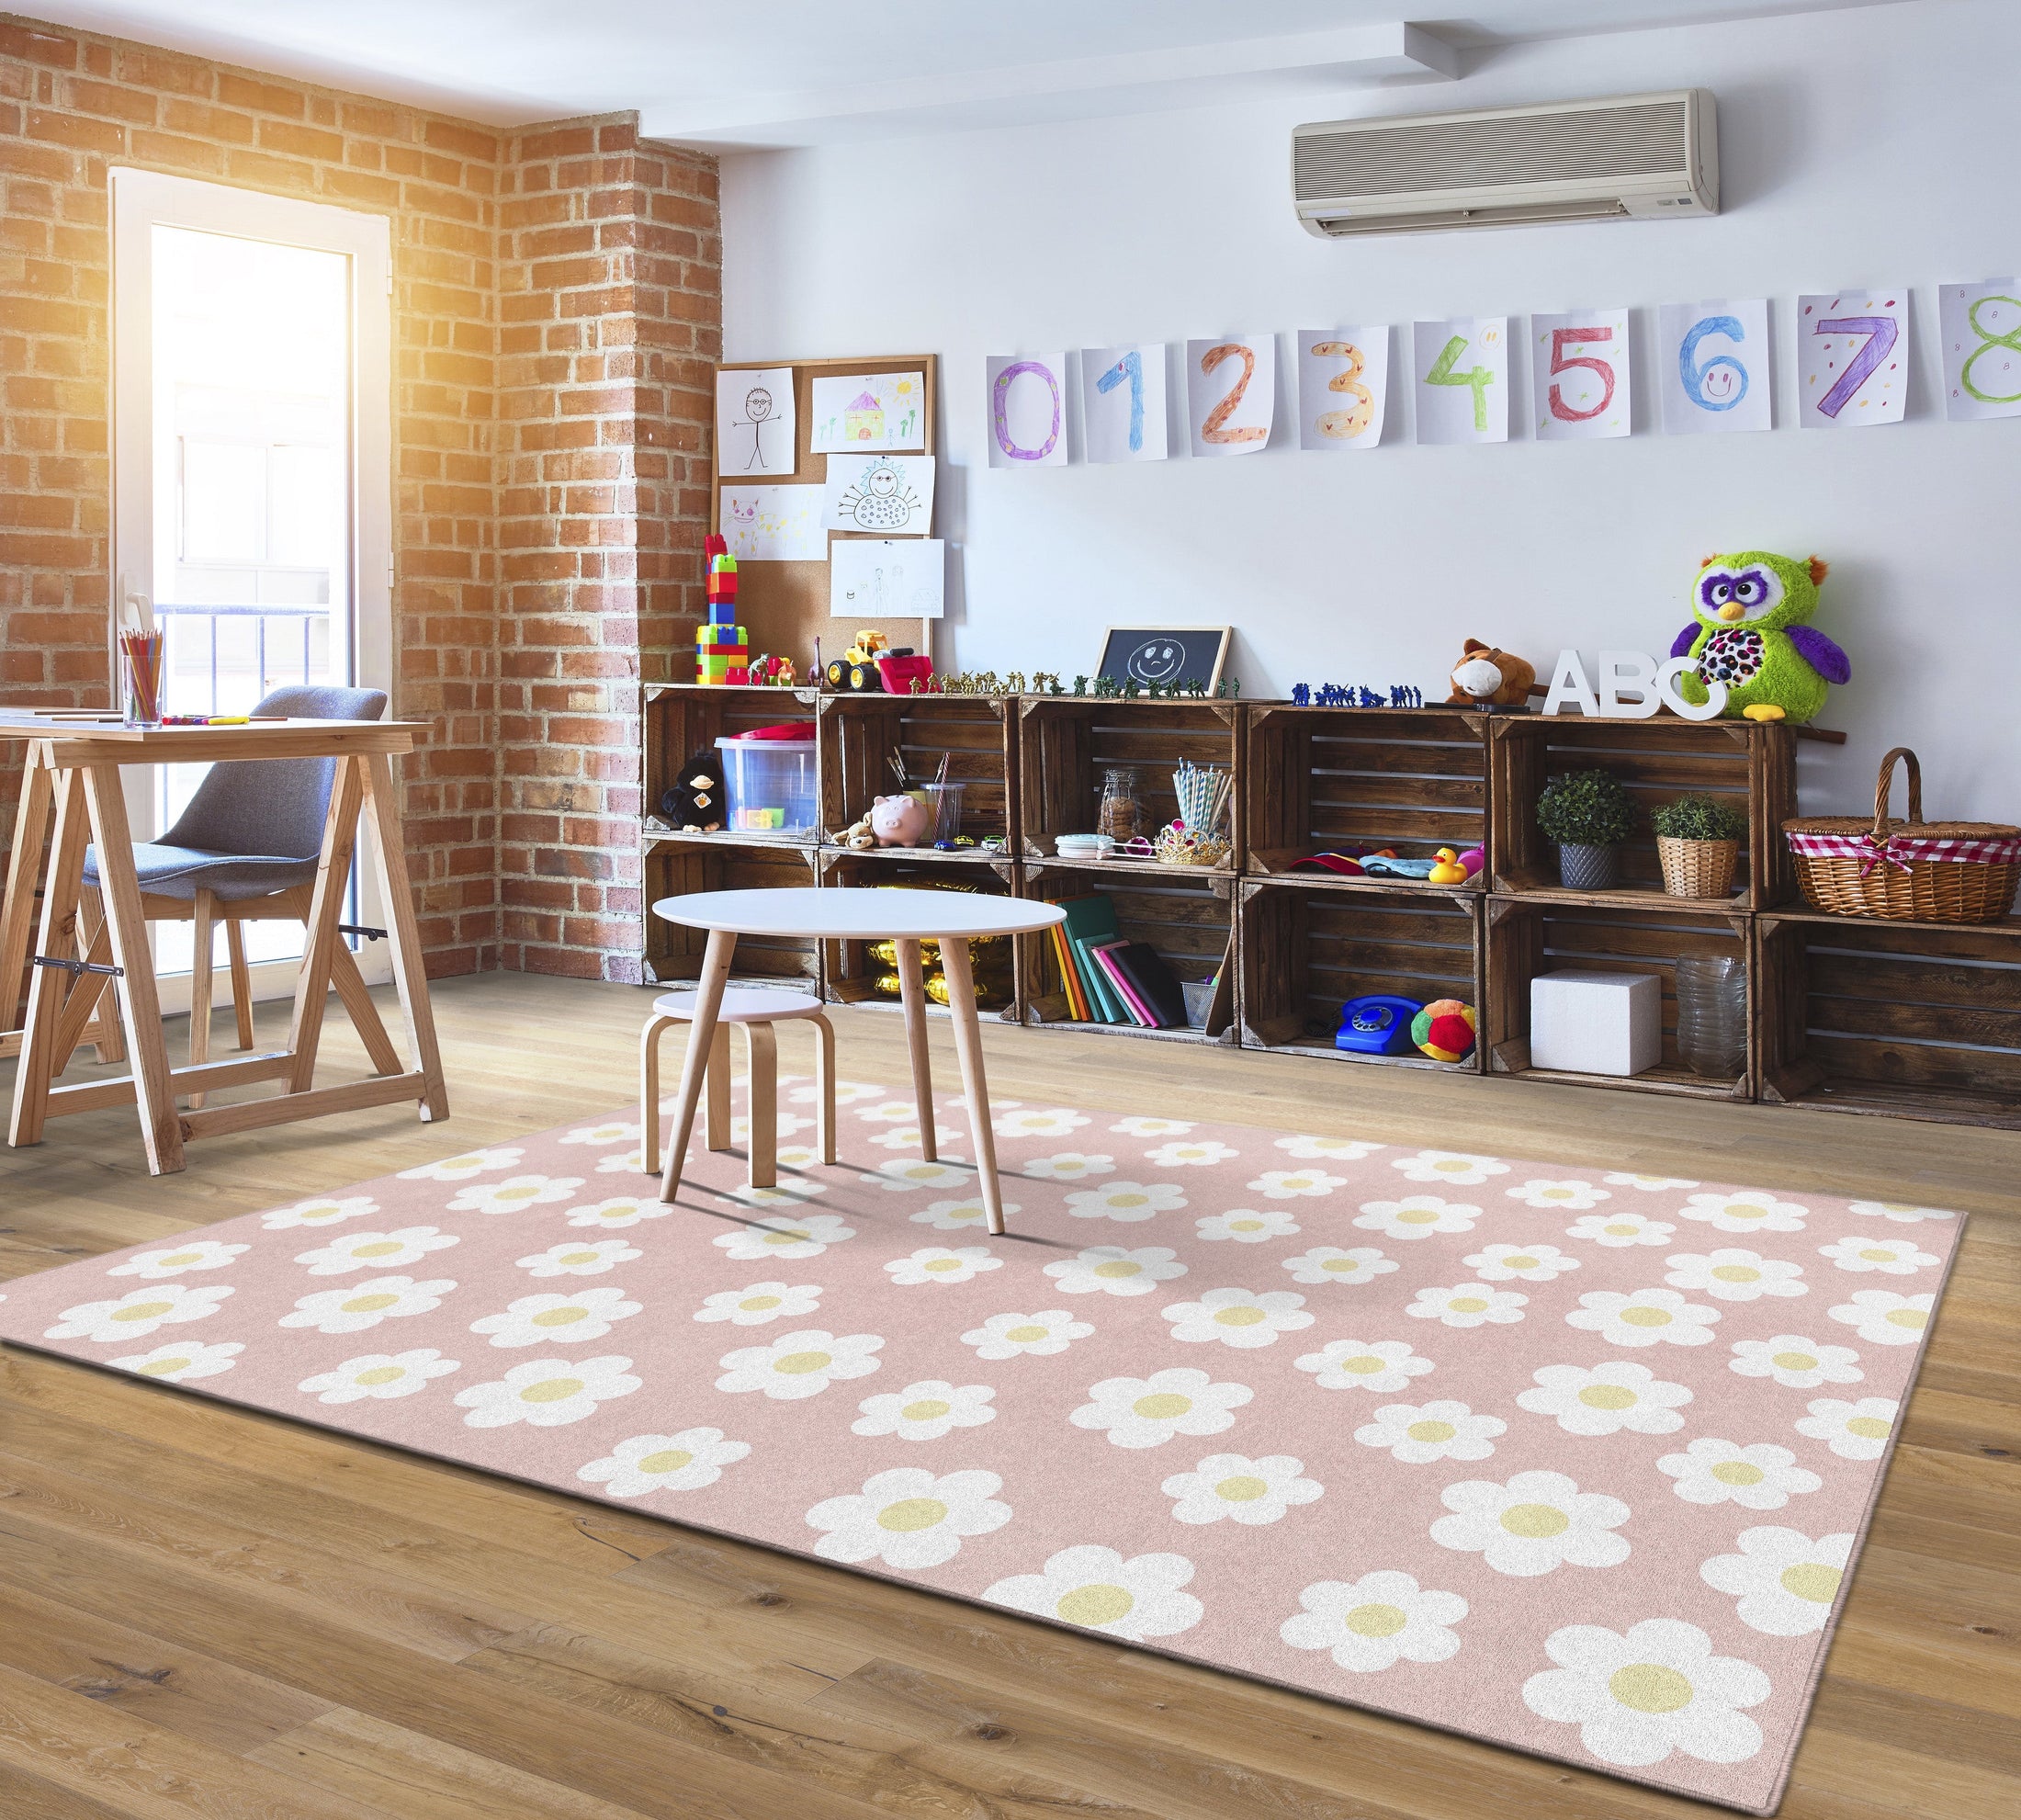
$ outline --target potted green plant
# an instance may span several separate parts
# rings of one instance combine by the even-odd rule
[[[1731,895],[1741,840],[1746,833],[1745,817],[1733,805],[1702,794],[1683,797],[1658,807],[1652,815],[1666,893],[1681,898],[1722,899]]]
[[[1598,890],[1611,887],[1619,877],[1619,845],[1634,831],[1638,819],[1635,805],[1618,778],[1603,768],[1593,768],[1563,774],[1549,780],[1540,797],[1537,812],[1541,831],[1558,845],[1561,882],[1570,889]]]

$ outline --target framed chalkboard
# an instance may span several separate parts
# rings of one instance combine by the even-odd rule
[[[1218,685],[1232,634],[1232,627],[1109,628],[1096,674],[1120,683],[1133,679],[1141,684],[1203,683],[1210,694]]]

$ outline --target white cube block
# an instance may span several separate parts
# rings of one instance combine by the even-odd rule
[[[1564,970],[1534,978],[1530,989],[1530,1063],[1537,1068],[1631,1077],[1656,1065],[1661,1061],[1663,991],[1661,976],[1588,970]]]

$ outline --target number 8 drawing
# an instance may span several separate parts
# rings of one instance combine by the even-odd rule
[[[999,448],[1010,458],[1020,460],[1041,460],[1050,455],[1057,445],[1062,423],[1062,399],[1057,377],[1041,362],[1017,361],[1000,371],[994,384],[992,404],[994,433]],[[1043,378],[1050,391],[1051,424],[1044,443],[1037,449],[1026,449],[1016,443],[1010,431],[1007,415],[1008,394],[1014,379],[1028,373]]]
[[[1750,379],[1746,367],[1732,355],[1716,355],[1701,365],[1694,364],[1699,342],[1711,336],[1719,335],[1737,344],[1744,340],[1744,327],[1738,319],[1729,314],[1704,318],[1693,324],[1681,342],[1678,355],[1680,381],[1688,398],[1702,410],[1720,412],[1733,409],[1746,397]],[[1720,395],[1731,387],[1730,395]]]
[[[1979,312],[1989,306],[2004,305],[2021,311],[2021,300],[2003,296],[1988,295],[1974,301],[1967,313],[1970,329],[1981,344],[1963,362],[1959,377],[1962,386],[1974,399],[1985,403],[2006,404],[2021,401],[2021,391],[2004,394],[1983,391],[1973,379],[1973,369],[1981,358],[1997,348],[2021,353],[2021,327],[2000,333],[1981,324]]]

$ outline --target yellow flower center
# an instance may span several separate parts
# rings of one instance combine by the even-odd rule
[[[1301,1191],[1312,1184],[1312,1178],[1304,1175],[1287,1175],[1281,1179],[1282,1185],[1294,1191]]]
[[[1388,1369],[1388,1361],[1373,1354],[1364,1354],[1339,1361],[1337,1367],[1343,1372],[1360,1375],[1378,1373]]]
[[[810,1241],[810,1235],[806,1231],[795,1229],[768,1231],[762,1241],[768,1245],[785,1246]]]
[[[789,1375],[804,1374],[824,1369],[833,1362],[832,1354],[824,1351],[806,1351],[780,1356],[773,1363],[773,1370],[777,1373]]]
[[[1843,1578],[1843,1570],[1820,1563],[1801,1563],[1785,1569],[1779,1577],[1779,1584],[1793,1597],[1810,1602],[1828,1604],[1835,1598]]]
[[[1554,1507],[1539,1503],[1526,1503],[1510,1507],[1503,1511],[1499,1519],[1500,1526],[1510,1534],[1528,1539],[1547,1539],[1562,1533],[1569,1527],[1569,1520],[1564,1512]]]
[[[156,1260],[158,1265],[164,1267],[179,1267],[200,1261],[203,1255],[200,1251],[186,1251],[164,1255]]]
[[[784,1298],[770,1294],[760,1294],[744,1298],[738,1304],[739,1309],[754,1312],[760,1312],[780,1306]]]
[[[1790,1351],[1772,1354],[1771,1363],[1780,1369],[1794,1372],[1808,1372],[1818,1368],[1819,1361],[1815,1356],[1802,1352]]]
[[[1626,1386],[1609,1384],[1594,1384],[1582,1388],[1577,1394],[1577,1400],[1587,1407],[1603,1410],[1618,1410],[1632,1407],[1638,1400],[1637,1393]]]
[[[1635,1235],[1639,1229],[1635,1224],[1625,1222],[1613,1222],[1601,1228],[1608,1236],[1627,1237]]]
[[[1450,1159],[1438,1161],[1433,1168],[1441,1172],[1468,1172],[1473,1165],[1462,1159]]]
[[[531,1316],[531,1324],[544,1328],[563,1327],[578,1323],[589,1317],[589,1311],[581,1306],[570,1306],[548,1308]]]
[[[543,1404],[563,1400],[580,1394],[585,1387],[585,1382],[580,1378],[562,1376],[541,1381],[526,1386],[518,1393],[521,1400],[536,1404]]]
[[[1049,1335],[1049,1329],[1041,1325],[1027,1323],[1008,1330],[1003,1337],[1009,1340],[1021,1343],[1026,1343],[1045,1340]]]
[[[175,1305],[171,1301],[161,1301],[128,1305],[112,1312],[110,1319],[120,1322],[131,1322],[152,1318],[170,1312]]]
[[[1150,1420],[1173,1420],[1189,1412],[1192,1407],[1192,1399],[1180,1394],[1168,1392],[1148,1394],[1136,1399],[1131,1406],[1133,1413],[1140,1418]]]
[[[1744,1461],[1729,1460],[1715,1464],[1711,1470],[1711,1475],[1723,1484],[1734,1487],[1751,1486],[1761,1482],[1766,1475],[1760,1468]]]
[[[925,1271],[940,1273],[957,1271],[963,1268],[964,1260],[944,1257],[926,1260],[922,1267]]]
[[[1863,1260],[1879,1263],[1895,1261],[1896,1254],[1889,1249],[1878,1248],[1870,1248],[1862,1250],[1857,1254]]]
[[[923,1398],[904,1406],[899,1412],[902,1419],[910,1421],[924,1421],[936,1419],[950,1413],[952,1405],[942,1399]]]
[[[299,1211],[296,1217],[302,1224],[313,1223],[341,1216],[342,1210],[332,1203]]]
[[[1266,1317],[1265,1310],[1250,1306],[1237,1306],[1218,1309],[1212,1317],[1214,1323],[1233,1327],[1243,1328],[1261,1323]]]
[[[569,1266],[577,1266],[594,1262],[598,1260],[598,1253],[587,1249],[563,1253],[559,1260],[562,1264]]]
[[[1532,1256],[1522,1255],[1506,1258],[1503,1261],[1505,1268],[1519,1271],[1530,1270],[1538,1267],[1540,1260]]]
[[[1125,1588],[1112,1584],[1094,1584],[1075,1588],[1061,1599],[1056,1608],[1056,1615],[1063,1621],[1085,1626],[1101,1626],[1119,1621],[1133,1610],[1135,1599]]]
[[[1093,1268],[1093,1274],[1105,1279],[1117,1279],[1129,1277],[1140,1273],[1141,1266],[1132,1260],[1117,1259],[1106,1260]]]
[[[1846,1432],[1863,1439],[1884,1440],[1891,1433],[1891,1422],[1883,1419],[1861,1416],[1849,1419],[1845,1425]]]
[[[1673,1316],[1665,1310],[1644,1306],[1633,1306],[1621,1310],[1618,1317],[1621,1323],[1640,1328],[1656,1328],[1673,1323]]]
[[[1322,1269],[1328,1272],[1339,1273],[1353,1273],[1362,1269],[1362,1260],[1341,1257],[1324,1260],[1321,1264]]]
[[[1618,1702],[1633,1710],[1653,1714],[1672,1713],[1688,1704],[1694,1696],[1690,1681],[1676,1669],[1659,1664],[1643,1663],[1625,1666],[1609,1676],[1609,1690]]]
[[[355,1246],[348,1252],[353,1259],[364,1259],[386,1256],[401,1250],[403,1247],[401,1241],[390,1239],[383,1239],[371,1243]]]
[[[1270,1488],[1266,1480],[1251,1475],[1234,1475],[1218,1482],[1214,1488],[1218,1497],[1230,1502],[1249,1502],[1266,1496]]]
[[[1406,1437],[1415,1441],[1430,1444],[1441,1443],[1451,1440],[1458,1431],[1453,1424],[1438,1419],[1424,1419],[1409,1425],[1406,1430]]]
[[[1919,1330],[1925,1328],[1928,1319],[1926,1312],[1911,1307],[1897,1307],[1887,1312],[1884,1318],[1888,1324],[1907,1329]]]
[[[1123,1208],[1136,1207],[1145,1204],[1149,1197],[1138,1193],[1115,1193],[1109,1197],[1109,1204],[1113,1207]]]
[[[1367,1603],[1353,1608],[1344,1615],[1343,1623],[1349,1632],[1367,1638],[1379,1639],[1394,1635],[1405,1628],[1408,1621],[1406,1612],[1394,1605],[1383,1603]]]
[[[539,1184],[504,1184],[494,1190],[495,1198],[512,1200],[522,1200],[529,1198],[538,1192]]]
[[[876,1520],[879,1526],[891,1532],[909,1532],[928,1529],[944,1520],[949,1513],[946,1504],[930,1498],[915,1498],[896,1502],[879,1510]]]
[[[1733,1264],[1727,1264],[1714,1267],[1710,1273],[1713,1277],[1723,1282],[1735,1283],[1747,1283],[1760,1280],[1763,1274],[1761,1271],[1751,1266]]]
[[[192,1362],[188,1356],[154,1360],[138,1368],[139,1374],[152,1375],[164,1375],[186,1368]]]
[[[1265,1223],[1259,1219],[1248,1218],[1228,1221],[1228,1229],[1232,1231],[1257,1231],[1264,1229]]]
[[[354,1382],[360,1386],[374,1387],[399,1381],[408,1375],[404,1367],[390,1364],[368,1368],[356,1374]]]
[[[1402,1210],[1395,1215],[1396,1224],[1423,1225],[1434,1223],[1439,1219],[1439,1210],[1421,1207],[1414,1207]]]
[[[346,1313],[374,1313],[396,1305],[401,1298],[393,1293],[378,1292],[353,1297],[340,1305],[340,1311]]]
[[[1447,1305],[1451,1311],[1463,1313],[1478,1313],[1485,1311],[1491,1304],[1480,1295],[1451,1298]]]
[[[1755,1204],[1733,1202],[1726,1204],[1723,1211],[1728,1217],[1744,1220],[1758,1220],[1766,1217],[1769,1210]]]

